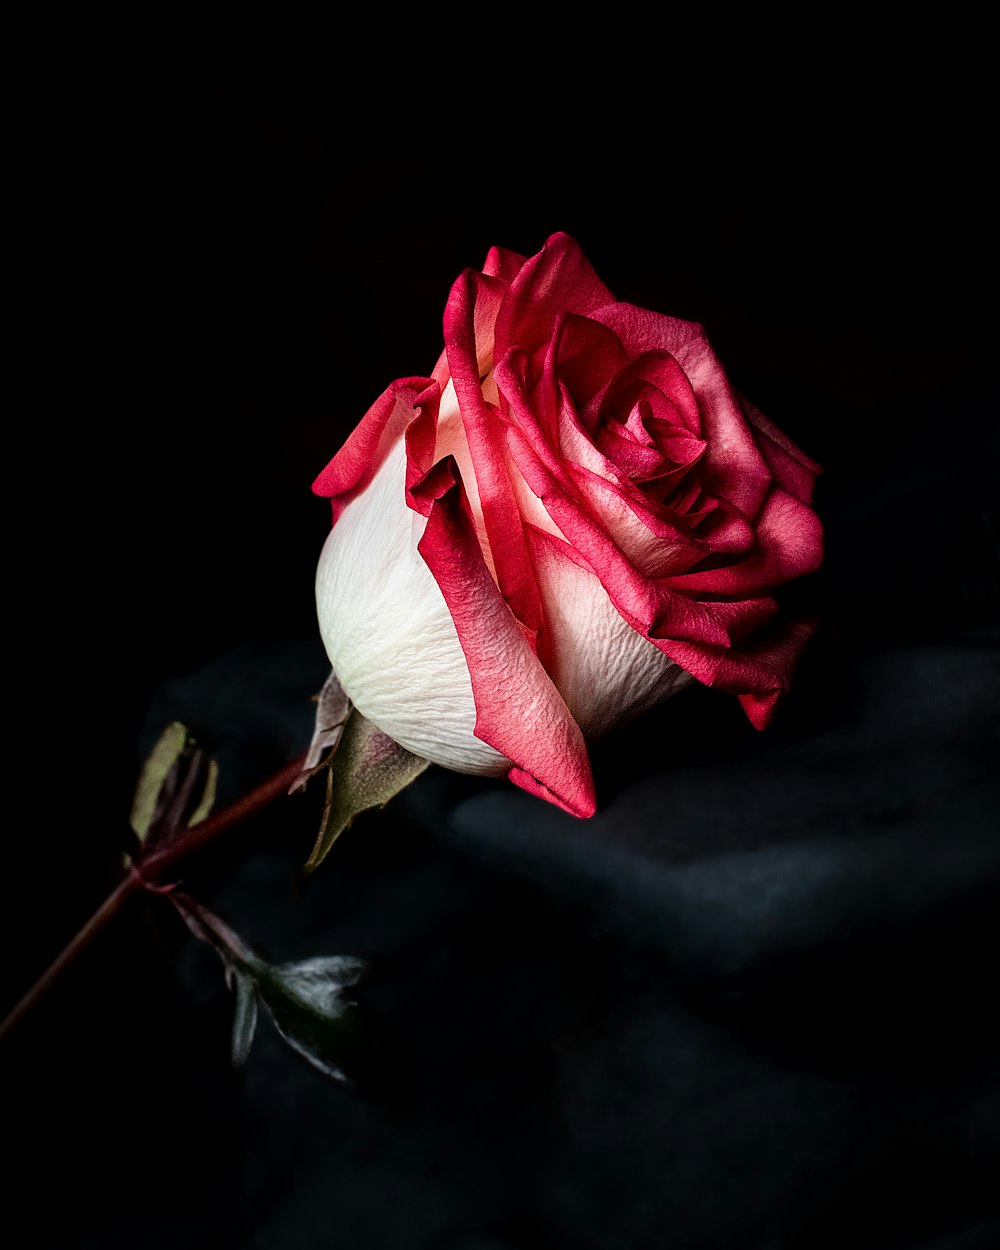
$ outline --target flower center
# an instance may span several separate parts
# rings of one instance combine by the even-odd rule
[[[645,376],[623,378],[608,390],[600,406],[595,432],[595,444],[609,462],[639,488],[649,500],[669,506],[672,511],[686,512],[693,498],[683,487],[685,479],[704,453],[706,444],[689,426],[697,408],[688,402],[688,396],[671,394]],[[671,376],[670,381],[677,390],[677,379]]]

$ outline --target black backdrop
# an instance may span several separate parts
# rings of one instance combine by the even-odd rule
[[[440,316],[451,281],[496,243],[530,254],[556,229],[573,234],[617,297],[703,323],[740,388],[826,468],[817,499],[830,542],[824,573],[796,592],[824,621],[779,725],[755,736],[730,700],[695,691],[594,751],[601,814],[584,829],[497,786],[431,773],[382,815],[356,825],[304,900],[290,886],[315,824],[314,800],[265,816],[185,880],[276,959],[339,951],[372,955],[380,970],[371,993],[396,1041],[360,1096],[327,1085],[265,1035],[239,1080],[226,1067],[229,997],[156,900],[121,918],[3,1049],[15,1201],[28,1244],[425,1247],[980,1246],[996,1235],[997,1039],[988,1010],[997,959],[993,839],[997,577],[993,263],[984,135],[973,90],[884,81],[854,65],[849,104],[804,81],[724,111],[664,104],[648,82],[630,108],[555,98],[517,116],[410,93],[387,71],[398,106],[386,112],[315,73],[296,82],[236,72],[203,73],[67,116],[45,209],[34,291],[48,315],[41,356],[61,410],[26,431],[45,476],[44,541],[28,547],[25,650],[39,642],[15,784],[30,805],[12,824],[5,989],[12,1002],[110,886],[139,754],[163,716],[186,714],[217,740],[233,791],[296,752],[322,662],[315,643],[311,581],[328,514],[308,486],[373,399],[393,377],[429,371],[440,351]]]

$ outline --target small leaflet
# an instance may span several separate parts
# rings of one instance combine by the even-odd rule
[[[133,798],[130,814],[130,824],[140,843],[148,849],[166,844],[186,827],[200,823],[209,815],[215,802],[218,766],[197,743],[187,727],[179,722],[171,722],[163,732],[142,767]]]
[[[345,1084],[353,1083],[346,1070],[364,1045],[355,1005],[348,992],[364,977],[365,962],[352,956],[322,956],[273,966],[262,959],[218,916],[186,894],[176,891],[168,896],[194,935],[214,948],[223,962],[227,983],[236,997],[231,1048],[233,1064],[238,1068],[245,1064],[255,1036],[260,1006],[265,1008],[283,1041],[321,1073]]]

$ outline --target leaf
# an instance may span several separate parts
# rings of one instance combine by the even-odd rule
[[[218,763],[210,757],[207,762],[207,772],[203,792],[197,806],[187,822],[188,826],[198,825],[210,814],[215,802],[218,776]]]
[[[153,820],[160,792],[168,776],[187,744],[188,732],[185,726],[178,722],[172,722],[163,732],[143,765],[135,791],[130,816],[130,825],[141,840],[145,839]]]
[[[232,1044],[232,1061],[234,1067],[239,1068],[245,1064],[251,1048],[256,1029],[258,1017],[258,1001],[256,987],[252,978],[246,973],[233,969],[231,975],[231,984],[234,980],[236,1001],[233,1025]]]
[[[360,1018],[347,991],[360,980],[366,968],[362,960],[347,956],[322,956],[280,965],[269,965],[215,914],[186,894],[174,890],[168,896],[195,937],[213,947],[224,963],[227,985],[234,990],[236,998],[232,1038],[232,1058],[235,1068],[245,1064],[255,1035],[261,1002],[284,1041],[318,1070],[337,1081],[353,1083],[347,1069],[360,1067],[368,1039],[362,1036]]]
[[[289,794],[303,789],[309,780],[329,764],[340,742],[352,706],[335,673],[331,671],[317,699],[317,706],[313,734],[302,770],[289,789]]]
[[[134,795],[129,823],[145,850],[166,844],[180,831],[205,819],[214,805],[218,772],[218,766],[197,743],[188,728],[179,722],[172,722],[164,731],[143,765]]]
[[[342,1065],[350,1066],[361,1042],[354,1004],[345,991],[358,982],[364,971],[363,961],[345,956],[328,956],[275,966],[261,965],[254,972],[260,998],[283,1039],[312,1065],[331,1078],[350,1083],[350,1078]]]
[[[360,812],[384,805],[427,768],[429,761],[408,751],[368,721],[354,708],[347,721],[340,744],[328,771],[327,794],[318,838],[305,867],[306,872],[313,872],[325,858],[335,841]]]

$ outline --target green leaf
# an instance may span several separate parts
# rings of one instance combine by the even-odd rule
[[[134,795],[130,816],[130,825],[141,841],[145,839],[155,815],[160,792],[187,744],[188,732],[185,726],[178,722],[172,722],[163,732],[143,765]]]
[[[409,752],[367,720],[354,708],[350,715],[328,772],[327,793],[319,835],[304,870],[313,872],[325,858],[335,841],[360,812],[384,805],[427,768],[429,761]]]
[[[172,722],[164,731],[143,765],[134,795],[130,816],[130,823],[140,845],[148,853],[153,846],[163,846],[185,828],[203,821],[210,813],[215,801],[218,766],[197,743],[188,728],[179,722]]]
[[[359,981],[364,971],[363,961],[345,956],[329,956],[275,966],[260,965],[253,971],[259,996],[283,1039],[312,1065],[330,1078],[350,1083],[350,1079],[343,1065],[350,1067],[363,1045],[354,1004],[345,992]]]
[[[234,1067],[239,1068],[244,1065],[249,1054],[255,1033],[258,1017],[258,1003],[256,987],[250,975],[234,968],[227,968],[227,975],[235,984],[236,1001],[233,1025],[232,1044],[232,1061]]]
[[[370,1041],[347,991],[360,980],[366,968],[362,960],[347,956],[326,956],[273,966],[264,961],[221,919],[190,896],[174,890],[167,895],[193,934],[215,950],[225,966],[226,983],[236,992],[232,1039],[232,1060],[236,1068],[245,1064],[257,1029],[258,1005],[262,1003],[284,1041],[310,1064],[329,1077],[350,1084],[349,1070],[362,1068]]]
[[[215,802],[218,776],[218,765],[216,761],[210,758],[207,763],[207,771],[204,784],[204,789],[198,804],[188,820],[188,827],[201,823],[210,814]]]

